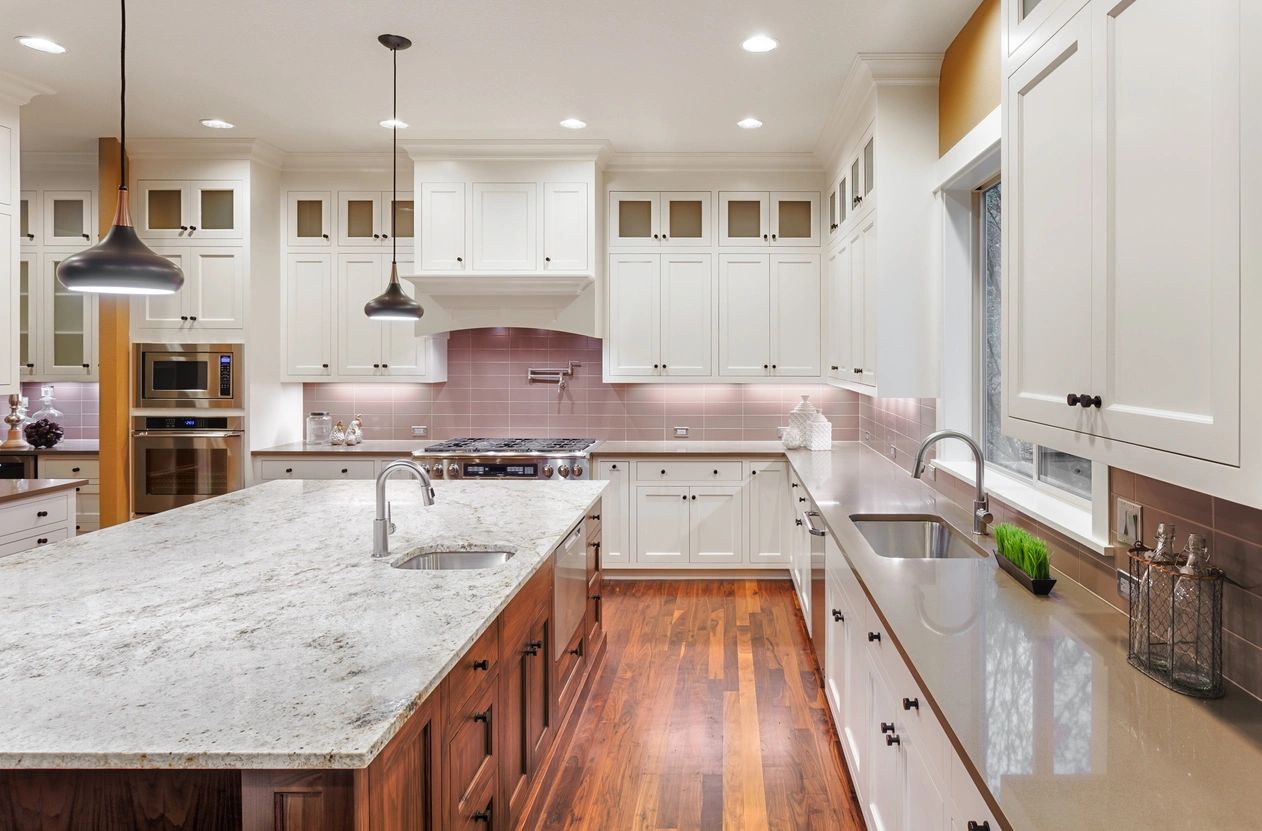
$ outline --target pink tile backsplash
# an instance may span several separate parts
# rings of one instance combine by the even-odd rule
[[[835,441],[859,439],[860,395],[823,384],[781,385],[706,384],[603,384],[601,342],[594,338],[544,330],[495,328],[451,332],[448,348],[448,381],[444,383],[344,384],[304,384],[304,410],[327,410],[343,422],[362,414],[369,438],[409,439],[412,425],[428,425],[431,440],[462,436],[587,437],[605,440],[663,440],[671,438],[674,426],[688,426],[690,440],[773,440],[801,394],[807,394],[833,424]],[[529,367],[565,366],[568,360],[581,363],[561,393],[555,385],[526,382]]]
[[[53,383],[54,391],[53,406],[63,413],[60,423],[64,431],[64,438],[77,440],[88,439],[94,440],[99,438],[99,385],[95,383],[65,381]],[[42,407],[40,400],[41,387],[47,385],[34,382],[24,382],[21,386],[21,393],[29,399],[29,412],[33,414]]]

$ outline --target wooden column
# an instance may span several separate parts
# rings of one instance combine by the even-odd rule
[[[131,370],[129,319],[130,303],[127,296],[99,295],[98,345],[100,398],[100,524],[105,527],[128,521],[131,517],[131,484],[129,418]],[[98,203],[99,229],[101,239],[112,225],[121,173],[119,143],[116,138],[99,138],[98,143]]]

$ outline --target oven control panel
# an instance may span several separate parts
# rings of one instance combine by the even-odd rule
[[[223,398],[231,398],[233,393],[232,388],[232,366],[233,358],[231,354],[220,354],[219,359],[219,395]]]

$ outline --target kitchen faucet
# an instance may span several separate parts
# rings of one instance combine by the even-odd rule
[[[389,556],[389,536],[395,529],[391,519],[390,504],[386,501],[385,494],[386,481],[394,471],[408,470],[417,478],[422,490],[422,503],[428,507],[434,504],[435,493],[429,474],[413,460],[399,459],[386,464],[376,479],[376,511],[373,526],[373,558],[383,558]]]
[[[984,486],[984,461],[982,451],[974,439],[966,434],[950,430],[941,430],[928,435],[919,447],[913,467],[913,478],[920,479],[924,470],[923,458],[930,445],[945,438],[957,438],[966,443],[974,455],[976,493],[973,505],[973,534],[986,534],[988,525],[994,518],[989,509],[989,501]]]

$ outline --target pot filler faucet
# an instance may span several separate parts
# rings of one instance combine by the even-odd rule
[[[390,504],[386,501],[385,494],[386,481],[392,473],[402,470],[408,471],[417,478],[422,491],[422,503],[427,506],[433,505],[435,494],[429,474],[412,460],[400,459],[391,462],[384,467],[376,478],[376,511],[373,526],[373,558],[383,558],[389,556],[389,536],[396,529],[391,520]]]
[[[975,463],[975,473],[976,493],[973,505],[973,533],[978,534],[986,534],[988,525],[994,518],[989,509],[989,501],[984,486],[984,461],[982,452],[975,440],[966,434],[950,430],[941,430],[928,435],[919,447],[913,467],[913,477],[917,479],[921,478],[925,468],[923,461],[924,456],[930,446],[940,440],[948,438],[956,438],[966,443],[972,452]]]

